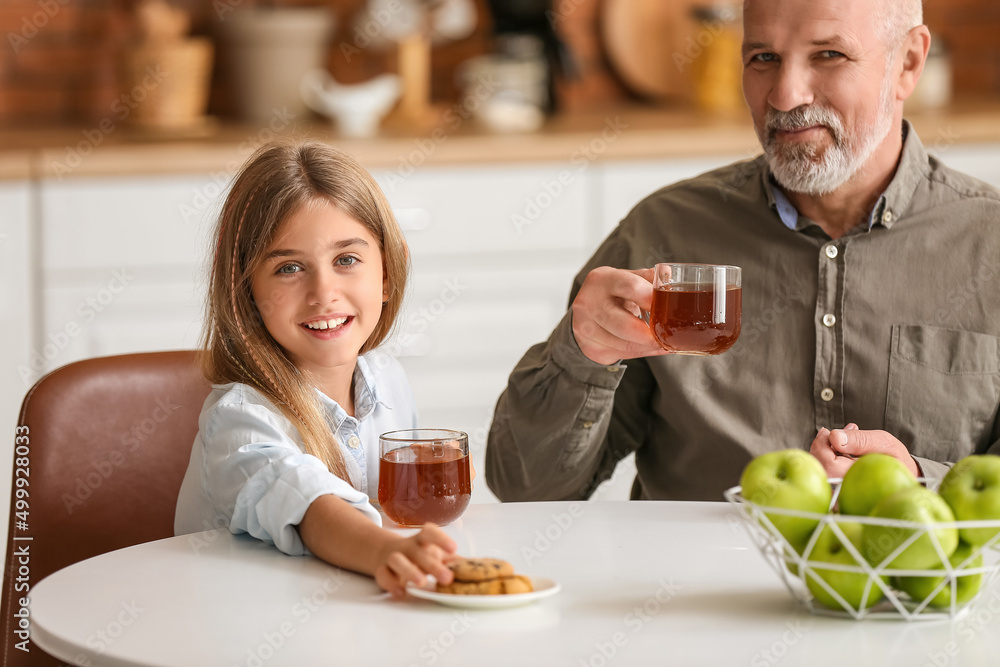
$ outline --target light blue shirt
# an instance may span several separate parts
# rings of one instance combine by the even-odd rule
[[[175,515],[175,535],[226,527],[234,533],[248,533],[293,556],[307,553],[296,529],[310,504],[320,496],[331,493],[347,501],[380,526],[382,518],[368,500],[377,498],[379,453],[378,438],[383,432],[417,427],[417,413],[414,398],[403,369],[396,360],[377,351],[359,357],[354,375],[355,417],[350,417],[342,407],[317,389],[318,398],[339,444],[353,484],[332,474],[318,458],[303,452],[302,441],[296,428],[265,396],[249,385],[234,383],[215,385],[204,403],[188,468],[181,487]]]
[[[771,189],[776,210],[783,224],[792,231],[799,231],[807,225],[806,221],[800,224],[798,211],[779,187],[769,180],[768,184]],[[877,201],[875,206],[871,212],[865,226],[866,231],[871,231],[874,225],[881,220],[886,203],[886,197],[884,193]]]

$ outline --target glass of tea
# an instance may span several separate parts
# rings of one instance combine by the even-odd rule
[[[460,516],[469,504],[471,492],[470,460],[467,434],[460,431],[441,429],[410,429],[384,433],[380,437],[380,452],[378,496],[382,509],[388,518],[402,526],[419,526],[427,522],[443,525],[449,524]]]
[[[704,264],[665,263],[654,266],[652,310],[649,314],[648,324],[658,343],[665,349],[678,354],[693,355],[711,355],[723,353],[735,343],[740,334],[742,302],[741,269],[735,266]]]

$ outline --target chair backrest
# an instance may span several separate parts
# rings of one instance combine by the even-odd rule
[[[133,354],[84,360],[59,368],[40,379],[23,400],[15,442],[15,456],[6,565],[3,581],[2,622],[4,629],[3,666],[62,664],[42,653],[35,645],[24,643],[22,600],[33,585],[52,572],[95,555],[149,541],[172,536],[175,505],[198,427],[198,417],[210,387],[198,368],[194,351]]]

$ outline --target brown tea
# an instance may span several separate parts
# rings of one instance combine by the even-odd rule
[[[677,283],[659,287],[654,290],[650,322],[654,336],[664,349],[683,354],[710,355],[722,353],[733,345],[739,336],[741,327],[742,287],[729,286],[723,298],[717,299],[716,290],[711,287],[699,289],[693,284]]]
[[[394,522],[403,526],[419,526],[428,521],[444,526],[461,516],[470,501],[471,493],[470,465],[467,455],[452,444],[413,444],[384,453],[380,460],[378,498],[384,512]]]

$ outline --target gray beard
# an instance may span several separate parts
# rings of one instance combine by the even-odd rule
[[[861,129],[856,136],[848,136],[840,118],[833,110],[819,106],[803,106],[786,113],[770,108],[765,120],[764,136],[760,137],[769,167],[778,184],[789,191],[814,196],[825,195],[835,191],[847,183],[859,172],[891,130],[893,115],[891,92],[891,80],[887,77],[880,93],[879,107],[880,112],[874,123]],[[810,144],[781,145],[774,138],[775,130],[792,130],[813,126],[824,125],[832,135],[833,144],[819,155],[818,147]]]

